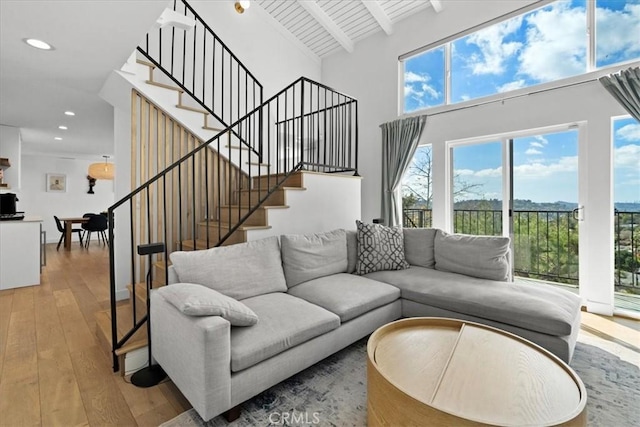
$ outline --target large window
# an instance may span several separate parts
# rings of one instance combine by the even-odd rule
[[[404,60],[404,113],[440,105],[456,103],[582,74],[595,69],[633,60],[640,58],[640,0],[564,0],[551,3],[543,7],[492,25]],[[595,30],[590,38],[587,29],[595,26]]]

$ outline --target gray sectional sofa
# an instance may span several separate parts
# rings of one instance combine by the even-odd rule
[[[398,229],[358,223],[358,231],[337,230],[310,235],[284,235],[236,245],[192,252],[174,252],[171,256],[170,285],[154,291],[151,296],[152,351],[154,357],[204,420],[209,420],[369,334],[381,326],[402,317],[433,316],[470,320],[507,330],[542,346],[567,362],[571,359],[580,325],[580,299],[575,295],[553,287],[520,285],[508,281],[508,239],[448,234],[436,229]]]

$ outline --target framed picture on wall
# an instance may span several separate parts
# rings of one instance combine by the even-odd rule
[[[66,183],[66,175],[57,173],[48,173],[46,181],[46,192],[56,192],[61,193],[66,191],[67,184]]]

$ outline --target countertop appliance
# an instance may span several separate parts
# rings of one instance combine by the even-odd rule
[[[0,196],[0,215],[16,215],[16,203],[18,199],[15,193],[2,193]]]

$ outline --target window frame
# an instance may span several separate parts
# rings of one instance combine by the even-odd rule
[[[598,68],[597,64],[596,5],[597,0],[589,0],[585,1],[586,9],[586,30],[587,45],[585,63],[586,61],[586,72],[581,74],[546,82],[535,84],[506,92],[502,92],[470,99],[466,101],[451,103],[451,69],[452,43],[476,32],[518,16],[543,8],[551,4],[563,0],[541,0],[467,29],[399,56],[399,88],[405,88],[405,61],[429,51],[444,46],[445,55],[444,86],[444,105],[420,108],[409,112],[405,111],[405,103],[404,90],[399,92],[399,116],[408,116],[422,114],[426,111],[439,113],[452,109],[485,104],[511,98],[571,85],[578,84],[596,79],[601,76],[615,72],[624,67],[636,64],[640,65],[640,58],[632,59]]]

